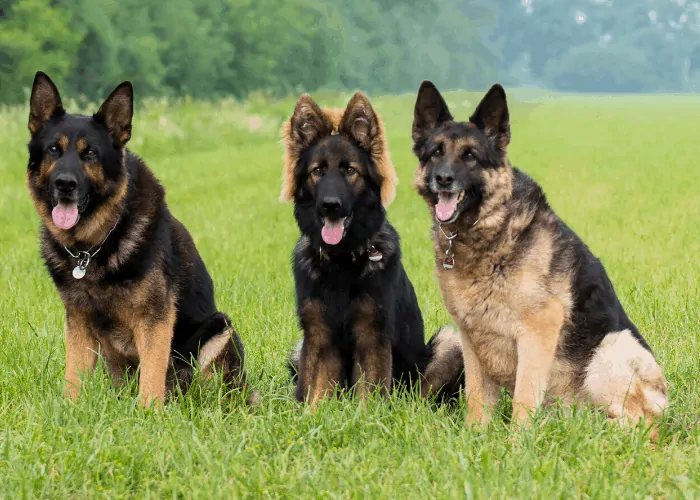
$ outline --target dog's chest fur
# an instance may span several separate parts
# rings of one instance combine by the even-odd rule
[[[435,240],[438,280],[448,310],[464,334],[468,336],[475,353],[488,373],[499,382],[505,384],[511,391],[514,386],[518,359],[516,342],[526,340],[531,335],[550,335],[546,324],[555,323],[563,325],[571,307],[571,298],[568,280],[565,276],[551,272],[553,253],[550,232],[536,229],[526,246],[522,248],[516,244],[517,238],[506,237],[497,245],[491,246],[489,250],[473,248],[468,241],[458,239],[454,241],[455,267],[446,271],[442,266],[445,244],[444,239]]]
[[[164,277],[159,269],[154,269],[141,279],[114,284],[108,284],[104,282],[105,270],[95,263],[90,265],[85,277],[80,280],[71,279],[65,286],[59,287],[59,293],[67,310],[72,309],[88,312],[92,332],[101,345],[106,357],[125,359],[133,363],[138,363],[138,355],[133,332],[143,326],[143,322],[158,318],[159,310],[167,301],[168,288]],[[59,268],[60,272],[69,272],[70,263],[66,262]]]

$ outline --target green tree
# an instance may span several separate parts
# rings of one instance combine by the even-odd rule
[[[82,33],[66,28],[72,24],[73,17],[71,12],[57,6],[50,0],[18,0],[11,3],[4,14],[7,18],[0,21],[0,102],[18,102],[26,97],[23,91],[31,86],[34,74],[39,69],[49,72],[58,84],[63,84],[72,67],[73,57],[77,50],[82,39]]]

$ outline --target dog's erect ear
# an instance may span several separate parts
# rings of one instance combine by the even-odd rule
[[[366,151],[371,152],[375,142],[384,140],[379,124],[378,118],[368,99],[363,93],[358,91],[351,98],[342,116],[339,127],[339,132],[355,141],[361,147]]]
[[[398,179],[389,155],[382,121],[380,117],[375,111],[366,95],[358,91],[351,98],[340,120],[338,128],[340,134],[352,140],[360,147],[369,153],[374,165],[379,182],[381,202],[385,208],[394,200]]]
[[[500,84],[494,84],[477,107],[475,111],[470,118],[471,122],[484,131],[500,150],[505,151],[510,141],[511,134],[510,131],[509,112],[508,110],[505,91]]]
[[[308,94],[304,94],[299,98],[292,115],[284,124],[282,131],[285,149],[284,158],[283,185],[280,199],[286,201],[294,199],[297,188],[295,176],[295,170],[300,159],[306,150],[322,137],[331,135],[333,128],[330,118],[321,109]]]
[[[30,110],[28,126],[29,130],[33,134],[37,133],[50,119],[65,112],[62,103],[60,95],[57,88],[50,78],[44,73],[40,71],[36,73],[32,88],[30,100]]]
[[[420,85],[414,110],[414,118],[412,130],[412,136],[414,143],[424,139],[426,134],[440,124],[447,121],[451,121],[453,118],[441,94],[432,82],[426,80]]]
[[[107,128],[110,136],[115,146],[123,147],[129,140],[131,136],[134,98],[132,85],[129,81],[125,81],[116,87],[99,109],[93,116],[94,119],[104,124]]]
[[[303,94],[299,99],[296,105],[292,116],[290,119],[289,140],[293,142],[295,146],[304,149],[308,148],[321,138],[332,133],[332,126],[326,116],[321,109],[308,94]],[[292,145],[288,143],[288,147]]]

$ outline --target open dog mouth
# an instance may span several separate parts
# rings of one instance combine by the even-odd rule
[[[344,217],[334,220],[324,216],[322,219],[323,226],[321,232],[322,239],[326,244],[333,245],[337,245],[343,238],[346,230],[352,220],[353,214],[351,213],[348,217]]]
[[[435,207],[436,218],[441,222],[453,222],[457,217],[459,215],[457,211],[458,206],[464,199],[466,195],[465,189],[458,192],[438,192],[438,201]]]
[[[79,202],[77,200],[65,199],[59,199],[54,202],[55,204],[52,211],[52,218],[55,225],[60,228],[66,230],[70,229],[76,225],[79,221],[81,212],[86,208],[89,199],[88,195]]]

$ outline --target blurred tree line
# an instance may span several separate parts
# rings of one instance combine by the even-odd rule
[[[528,82],[558,90],[598,92],[671,92],[700,90],[700,2],[691,0],[579,0],[573,1],[551,0],[494,0],[499,9],[498,30],[502,34],[500,70],[510,82],[524,83]]]
[[[364,89],[371,92],[414,91],[422,79],[430,78],[442,88],[483,88],[497,79],[508,85],[528,85],[575,91],[680,91],[694,88],[700,66],[700,3],[687,0],[463,0],[166,0],[0,0],[0,102],[24,102],[35,71],[44,69],[66,93],[98,99],[125,78],[133,81],[140,95],[189,95],[200,99],[229,95],[241,97],[260,89],[277,95],[307,89]]]
[[[275,0],[0,0],[3,11],[0,21],[0,102],[23,101],[37,69],[46,71],[59,86],[93,99],[102,96],[123,79],[132,79],[140,95],[187,95],[210,98],[225,95],[243,96],[260,89],[279,95],[303,89],[356,89],[391,92],[415,90],[423,77],[431,76],[444,85],[456,87],[469,82],[484,86],[494,75],[492,61],[497,55],[488,42],[488,34],[474,19],[492,15],[487,0],[356,0],[352,1]]]

